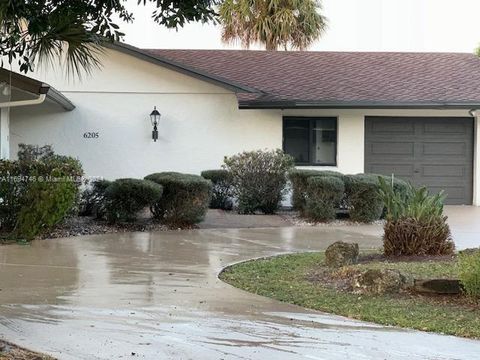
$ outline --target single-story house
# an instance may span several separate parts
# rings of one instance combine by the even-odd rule
[[[53,145],[57,152],[78,157],[82,162],[87,175],[110,178],[141,177],[153,172],[170,171],[198,173],[206,169],[219,168],[225,156],[252,149],[281,148],[295,157],[297,166],[351,173],[368,172],[390,174],[426,185],[433,190],[444,189],[448,194],[448,204],[480,204],[479,110],[480,106],[480,59],[472,54],[447,53],[339,52],[285,52],[210,50],[145,50],[122,44],[108,46],[102,58],[103,67],[80,79],[69,79],[65,72],[42,68],[26,76],[2,70],[0,77],[0,105],[1,111],[0,142],[1,156],[14,158],[20,143]],[[150,114],[155,107],[161,113],[157,141],[153,141]],[[11,82],[11,95],[4,84]]]

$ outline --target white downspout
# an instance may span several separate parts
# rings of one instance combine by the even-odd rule
[[[0,103],[0,108],[16,107],[23,106],[37,105],[42,103],[44,102],[46,98],[46,94],[40,94],[38,98],[30,100],[26,100],[12,101]]]
[[[10,121],[9,123],[10,113],[9,108],[2,108],[0,111],[0,159],[9,159],[10,155],[10,145],[9,141],[10,135],[10,129],[9,131]]]
[[[473,189],[473,200],[472,204],[475,206],[480,206],[480,110],[473,109],[468,112],[474,119],[474,165],[473,172],[474,176]]]
[[[0,159],[9,159],[10,155],[10,150],[9,152],[10,144],[10,118],[9,109],[13,107],[26,106],[36,105],[40,104],[44,102],[46,98],[46,94],[40,94],[37,98],[29,100],[20,100],[16,101],[0,102]]]

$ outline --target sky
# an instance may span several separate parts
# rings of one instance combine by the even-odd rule
[[[325,34],[309,48],[309,50],[348,51],[398,51],[473,52],[480,43],[480,0],[323,0],[321,13],[328,18],[328,28]],[[196,23],[189,24],[177,31],[165,29],[151,20],[152,7],[137,6],[137,0],[127,0],[127,7],[135,13],[136,21],[132,24],[126,24],[121,27],[126,33],[125,42],[141,48],[216,49],[236,49],[241,48],[239,44],[222,44],[220,26]]]

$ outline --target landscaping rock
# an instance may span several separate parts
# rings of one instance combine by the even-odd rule
[[[463,292],[463,289],[460,281],[456,279],[415,279],[413,289],[416,292],[420,293],[441,294],[459,294]]]
[[[358,244],[347,243],[339,241],[334,243],[327,248],[325,254],[325,262],[326,266],[336,268],[341,267],[347,265],[352,265],[358,263],[359,249]]]
[[[397,270],[381,269],[368,269],[359,272],[352,277],[352,292],[359,294],[375,294],[396,293],[405,288],[407,283],[407,278],[398,271]]]

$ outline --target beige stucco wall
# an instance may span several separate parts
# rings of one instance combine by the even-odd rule
[[[281,147],[282,129],[279,111],[239,111],[235,94],[223,88],[137,59],[109,49],[102,69],[79,82],[72,82],[57,74],[46,71],[40,71],[31,75],[52,85],[70,99],[76,106],[75,110],[67,112],[52,104],[45,104],[41,106],[12,109],[11,136],[11,152],[15,155],[19,143],[52,144],[57,152],[78,157],[82,162],[88,175],[111,178],[126,177],[142,177],[152,172],[169,170],[196,173],[205,169],[218,168],[221,164],[224,156],[251,149]],[[157,142],[152,141],[149,114],[155,105],[162,114]],[[99,133],[99,138],[83,138],[86,132]]]
[[[19,143],[41,144],[52,144],[57,152],[78,157],[82,162],[88,175],[110,178],[129,177],[142,177],[152,172],[169,170],[196,173],[206,169],[219,167],[225,155],[229,155],[245,150],[282,147],[282,116],[334,116],[338,118],[337,167],[324,167],[347,173],[364,172],[364,117],[371,115],[414,116],[468,116],[468,111],[419,110],[239,110],[235,94],[223,88],[132,57],[109,49],[103,61],[103,69],[95,72],[81,81],[70,81],[60,72],[43,70],[31,75],[50,84],[63,93],[77,106],[73,112],[64,112],[57,106],[48,103],[41,106],[12,109],[10,129],[11,143],[10,148],[11,154],[15,154]],[[151,140],[151,127],[148,115],[155,105],[162,115],[159,131],[159,139],[156,143]],[[479,202],[480,180],[475,176],[474,186],[475,202]],[[86,132],[98,132],[99,137],[95,139],[83,138]],[[480,168],[479,158],[475,157],[475,168]]]

